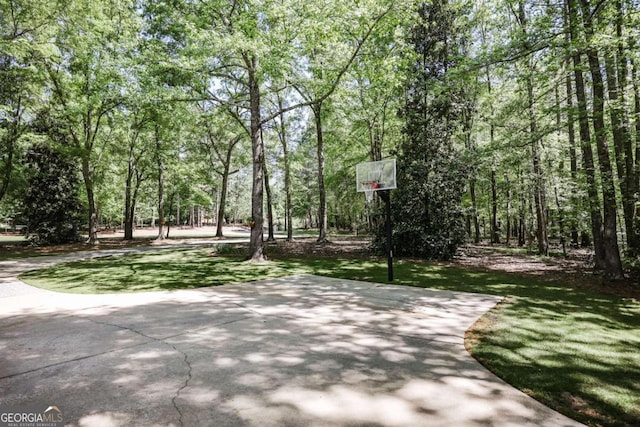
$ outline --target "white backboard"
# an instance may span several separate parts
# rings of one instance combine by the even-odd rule
[[[386,159],[378,161],[361,163],[356,166],[356,183],[358,192],[388,190],[397,188],[396,179],[396,159]]]

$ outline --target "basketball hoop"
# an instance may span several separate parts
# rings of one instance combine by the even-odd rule
[[[360,163],[356,165],[356,181],[357,191],[365,193],[367,204],[371,204],[373,200],[373,192],[382,191],[379,195],[381,199],[385,203],[386,217],[386,247],[388,267],[388,278],[389,282],[393,282],[393,261],[392,238],[391,201],[390,190],[397,188],[396,175],[396,160],[392,158],[377,161]]]

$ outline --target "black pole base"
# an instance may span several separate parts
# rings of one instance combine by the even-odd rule
[[[385,190],[377,192],[381,198],[385,202],[386,208],[386,247],[388,267],[388,281],[393,282],[394,275],[393,274],[393,261],[392,238],[391,208],[390,197],[390,190]]]

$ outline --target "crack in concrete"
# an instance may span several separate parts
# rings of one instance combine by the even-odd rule
[[[103,352],[92,354],[71,359],[35,368],[29,370],[7,375],[0,377],[0,381],[1,380],[7,379],[23,375],[62,365],[69,363],[80,361],[103,355],[137,347],[145,345],[149,343],[149,341],[145,342],[131,345],[108,350]]]
[[[182,387],[178,389],[175,395],[172,399],[172,403],[179,415],[178,421],[180,426],[184,426],[183,419],[183,414],[178,405],[177,400],[180,396],[181,392],[188,387],[189,383],[192,378],[192,366],[188,359],[188,355],[183,351],[178,349],[175,345],[170,345],[174,350],[180,353],[184,356],[184,363],[187,365],[188,369],[187,373],[187,377]]]
[[[81,317],[93,323],[97,324],[110,326],[129,331],[143,337],[170,347],[183,356],[183,361],[187,367],[187,377],[183,385],[177,390],[175,395],[171,399],[172,404],[178,414],[178,421],[180,426],[184,426],[183,419],[183,414],[176,401],[182,391],[187,387],[192,377],[192,367],[189,361],[186,353],[176,347],[176,345],[168,343],[166,340],[173,337],[155,338],[131,327],[121,325],[107,322],[103,322],[88,318]],[[182,335],[190,332],[185,332],[174,336]]]

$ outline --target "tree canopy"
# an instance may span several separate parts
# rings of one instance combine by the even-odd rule
[[[170,0],[60,0],[56,1],[0,0],[0,218],[23,224],[28,216],[23,203],[29,178],[27,154],[32,147],[48,145],[71,155],[82,183],[77,196],[86,209],[85,233],[93,244],[101,227],[122,225],[129,239],[136,224],[158,225],[158,238],[165,238],[168,225],[235,222],[251,227],[250,259],[263,258],[263,232],[276,226],[318,228],[318,241],[327,240],[329,229],[377,231],[379,203],[366,204],[354,187],[356,163],[397,156],[399,189],[393,192],[396,253],[449,258],[464,239],[522,245],[546,255],[551,245],[594,245],[594,263],[612,279],[621,277],[621,256],[640,254],[637,205],[640,182],[640,87],[638,35],[640,8],[637,1],[558,0],[542,2],[523,0],[338,1]]]

